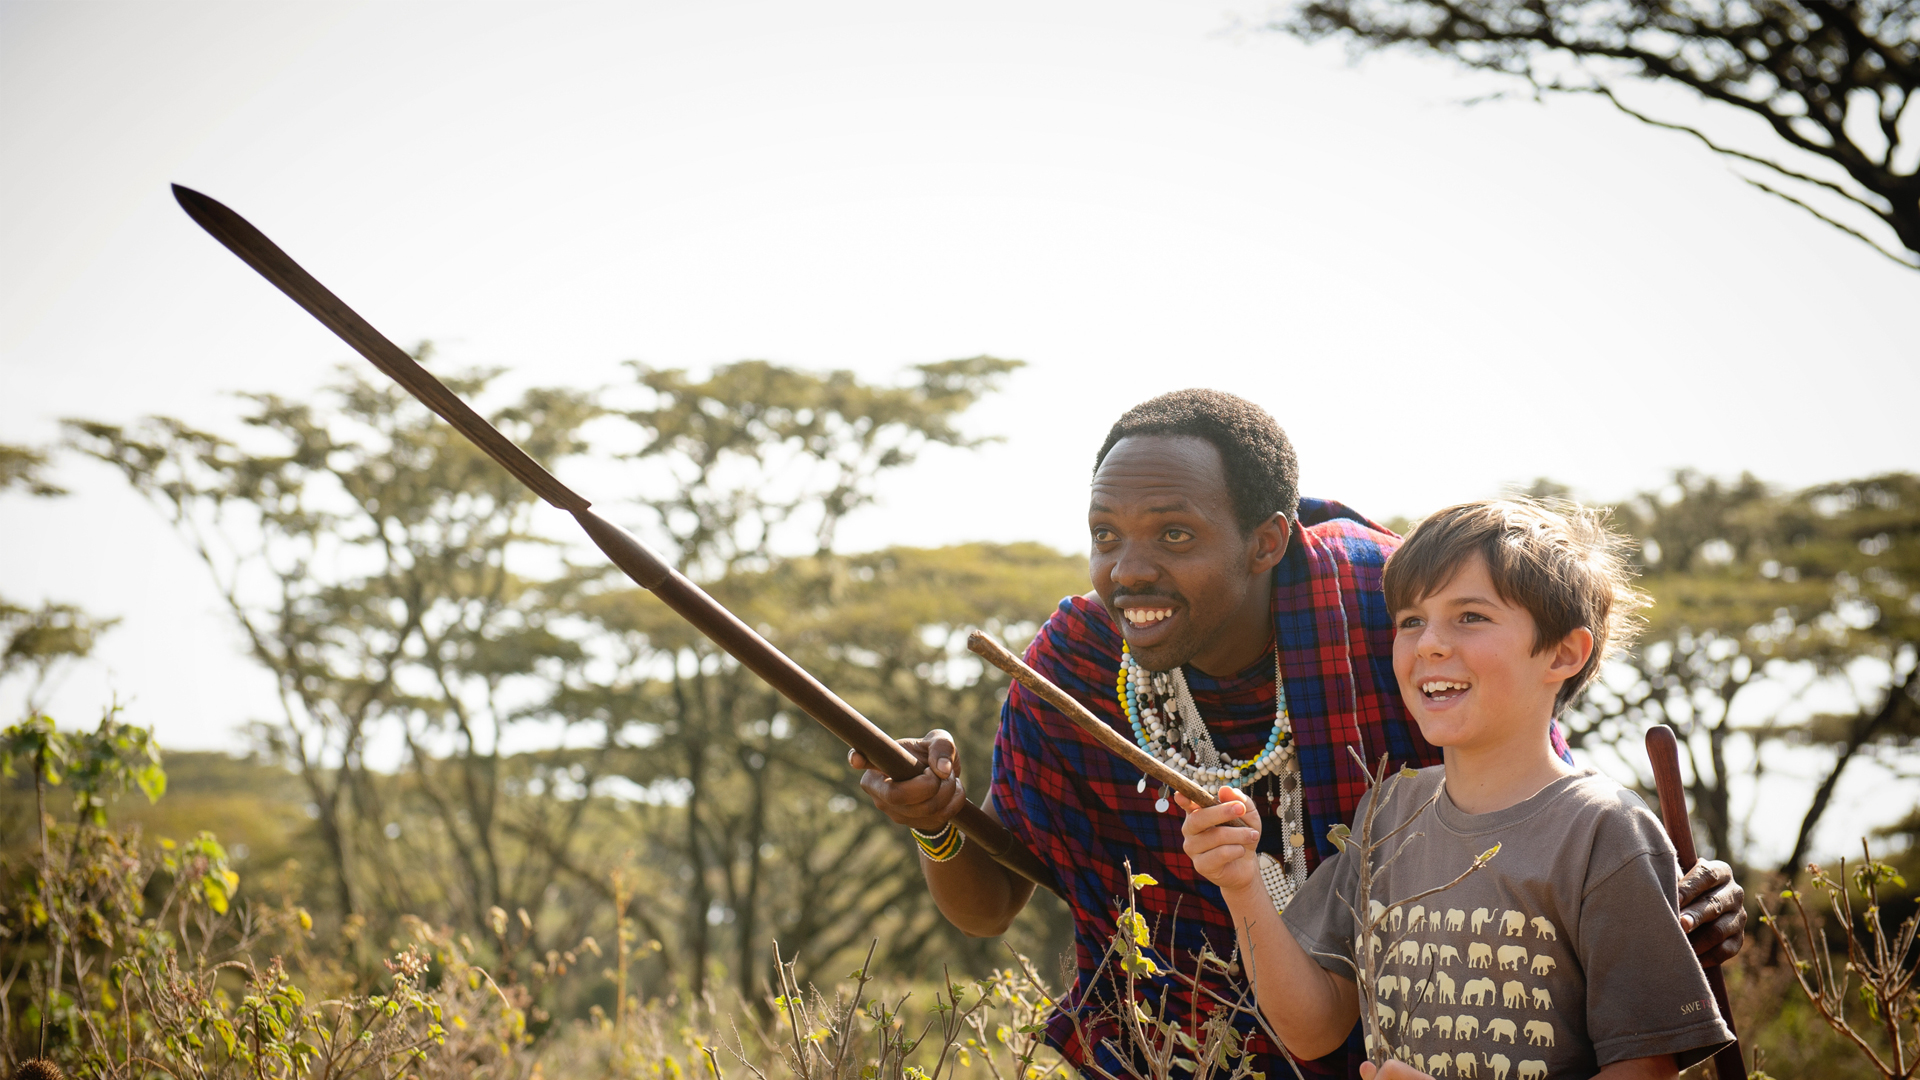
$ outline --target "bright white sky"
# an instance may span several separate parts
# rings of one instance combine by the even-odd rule
[[[709,3],[0,4],[0,442],[47,443],[65,415],[121,421],[156,412],[231,431],[235,390],[310,391],[353,354],[195,227],[168,197],[169,180],[198,188],[241,211],[397,342],[436,339],[448,364],[510,365],[521,383],[601,384],[622,378],[621,360],[696,367],[750,357],[884,378],[906,364],[989,352],[1032,364],[971,421],[1007,441],[986,453],[936,453],[841,534],[844,546],[1029,538],[1080,548],[1086,471],[1105,426],[1128,405],[1171,388],[1212,385],[1265,403],[1301,447],[1305,488],[1381,516],[1422,511],[1544,474],[1603,498],[1654,485],[1679,465],[1797,484],[1920,465],[1910,414],[1920,386],[1911,326],[1920,278],[1739,181],[1705,149],[1585,102],[1457,104],[1490,88],[1437,65],[1393,58],[1349,66],[1341,49],[1228,30],[1265,6],[1142,1]],[[171,746],[239,747],[236,724],[274,715],[270,682],[245,661],[203,573],[151,511],[102,468],[63,464],[68,500],[0,500],[0,596],[65,599],[125,619],[55,699],[57,714],[81,723],[115,692]]]

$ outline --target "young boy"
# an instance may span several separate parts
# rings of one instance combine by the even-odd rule
[[[1267,896],[1256,860],[1259,816],[1246,796],[1225,787],[1217,808],[1186,807],[1185,848],[1198,870],[1220,887],[1237,924],[1262,1011],[1294,1056],[1307,1060],[1332,1051],[1347,1038],[1363,1008],[1376,1010],[1397,1058],[1380,1079],[1423,1075],[1501,1080],[1669,1077],[1731,1039],[1676,917],[1678,862],[1660,824],[1637,797],[1599,774],[1567,765],[1547,748],[1546,725],[1590,680],[1610,647],[1625,639],[1642,598],[1630,585],[1617,538],[1588,512],[1555,512],[1530,501],[1493,501],[1455,505],[1422,522],[1386,564],[1384,593],[1395,614],[1394,668],[1402,694],[1426,741],[1443,748],[1444,764],[1400,780],[1374,826],[1378,838],[1418,814],[1376,857],[1373,898],[1389,911],[1378,935],[1361,934],[1352,908],[1358,880],[1357,844],[1321,864],[1281,916]],[[1383,949],[1377,999],[1362,1003],[1354,980],[1357,948]],[[1414,903],[1398,902],[1451,881],[1496,843],[1498,856],[1458,885]],[[1352,834],[1357,842],[1369,803],[1361,803]]]

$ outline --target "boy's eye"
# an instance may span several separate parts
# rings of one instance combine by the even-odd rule
[[[1193,534],[1186,530],[1177,527],[1167,529],[1163,535],[1164,539],[1170,542],[1183,542],[1193,538]]]
[[[1476,612],[1465,612],[1462,616],[1462,621],[1467,622],[1481,622],[1490,621],[1483,615]]]
[[[1409,629],[1416,628],[1423,624],[1423,620],[1417,616],[1407,616],[1400,619],[1397,624],[1398,628],[1403,629]]]

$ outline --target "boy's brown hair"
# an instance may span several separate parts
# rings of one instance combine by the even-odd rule
[[[1458,504],[1439,511],[1421,521],[1385,565],[1384,592],[1390,611],[1401,611],[1443,587],[1473,554],[1482,556],[1493,584],[1503,601],[1525,608],[1536,622],[1535,654],[1559,643],[1573,630],[1584,627],[1593,634],[1593,649],[1584,667],[1560,687],[1553,706],[1556,716],[1591,680],[1611,651],[1629,645],[1639,629],[1638,611],[1651,601],[1632,585],[1632,573],[1624,557],[1629,542],[1609,528],[1606,514],[1560,500],[1550,504],[1524,497]]]

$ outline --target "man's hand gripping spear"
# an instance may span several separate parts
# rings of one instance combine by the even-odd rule
[[[910,780],[927,770],[920,760],[630,534],[592,511],[588,500],[566,487],[403,351],[330,292],[255,227],[218,201],[179,185],[172,186],[176,200],[199,225],[552,506],[569,513],[616,566],[880,770],[898,782]],[[993,859],[1024,878],[1055,890],[1051,872],[1001,824],[972,803],[963,802],[951,821]]]

